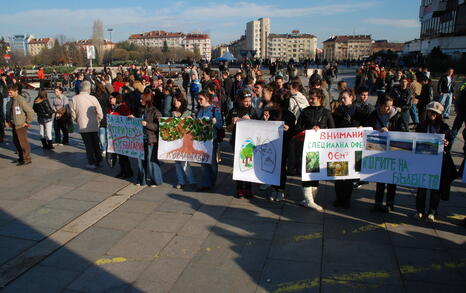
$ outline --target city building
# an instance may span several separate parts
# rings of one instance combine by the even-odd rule
[[[35,56],[41,53],[42,50],[46,48],[49,49],[53,48],[55,44],[55,39],[53,38],[34,38],[29,40],[28,45],[28,54],[32,56]]]
[[[228,44],[228,49],[231,54],[240,61],[242,61],[244,58],[242,53],[246,48],[246,36],[244,35],[240,37],[240,39],[233,41],[232,42]]]
[[[438,47],[445,53],[454,56],[462,57],[460,56],[466,53],[466,0],[422,0],[421,2],[419,15],[421,24],[420,37],[420,54],[427,55],[431,52],[433,48]]]
[[[143,46],[163,48],[164,44],[166,43],[168,47],[177,48],[183,48],[192,52],[196,52],[197,49],[202,58],[210,61],[212,51],[211,40],[208,34],[190,33],[186,34],[178,32],[152,31],[139,34],[132,34],[129,38],[129,42],[139,46]]]
[[[33,39],[33,36],[28,34],[22,34],[20,35],[15,35],[11,37],[10,38],[10,47],[12,51],[19,51],[23,52],[24,56],[28,54],[28,44],[31,39]]]
[[[255,58],[259,58],[263,59],[266,58],[267,50],[268,37],[270,33],[270,18],[260,18],[259,20],[251,21],[246,24],[246,30],[245,34],[246,38],[246,45],[245,49],[251,51],[255,51]]]
[[[327,40],[323,42],[323,58],[329,61],[354,60],[360,60],[371,55],[372,53],[372,39],[370,35],[342,35],[338,36],[332,36]]]
[[[73,42],[76,46],[82,50],[86,50],[86,47],[90,45],[93,45],[93,41],[91,40],[78,40]],[[106,52],[114,49],[116,45],[116,44],[110,41],[106,40],[103,41],[102,48],[103,52]]]
[[[305,59],[309,59],[314,60],[316,57],[317,42],[317,38],[313,35],[309,34],[302,34],[298,31],[294,31],[290,34],[269,34],[268,39],[267,46],[267,50],[266,57],[272,61],[281,60],[287,61],[293,59],[296,61],[301,61]]]
[[[377,40],[372,43],[372,54],[382,51],[389,51],[389,50],[393,52],[402,52],[404,48],[405,43],[391,42],[386,41],[388,40]]]
[[[212,51],[212,58],[218,58],[224,55],[225,52],[229,51],[228,49],[228,45],[226,44],[220,44],[222,45],[215,46]]]

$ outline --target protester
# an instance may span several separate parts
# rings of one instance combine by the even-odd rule
[[[92,169],[99,167],[102,160],[102,154],[100,149],[98,132],[99,130],[99,123],[103,116],[102,109],[98,101],[94,96],[90,95],[91,85],[89,81],[82,81],[79,94],[73,97],[70,103],[71,116],[73,120],[77,122],[79,128],[79,132],[83,140],[86,151],[88,163],[87,168]]]
[[[185,161],[175,161],[175,168],[177,179],[177,185],[174,187],[177,189],[181,189],[185,187],[187,182],[188,185],[192,185],[196,184],[196,182],[191,169],[189,162]],[[188,108],[187,100],[180,96],[175,96],[172,102],[172,106],[171,117],[182,118],[192,118],[192,112]]]
[[[191,102],[192,111],[195,111],[197,108],[196,104],[198,95],[201,91],[201,84],[199,80],[197,79],[197,75],[192,73],[191,78],[190,90]]]
[[[425,77],[421,77],[421,83],[422,87],[421,92],[418,98],[419,100],[417,106],[418,113],[419,117],[419,122],[422,123],[426,120],[426,106],[433,100],[434,94],[433,89],[431,84],[431,80]]]
[[[403,123],[399,108],[394,107],[394,99],[386,94],[382,94],[374,111],[373,112],[368,119],[365,126],[373,127],[373,129],[381,132],[396,131],[400,131],[403,127]],[[376,183],[375,203],[371,211],[374,212],[386,212],[393,211],[396,189],[396,185],[392,184]],[[385,207],[383,204],[384,195],[386,185],[387,187],[387,197]]]
[[[52,139],[53,117],[54,111],[47,96],[47,92],[44,90],[39,90],[39,93],[33,104],[33,110],[36,112],[39,125],[39,132],[41,137],[41,141],[43,149],[49,150],[54,149]]]
[[[223,124],[222,117],[220,110],[211,104],[212,96],[206,91],[204,90],[199,93],[197,100],[200,108],[197,114],[197,118],[207,118],[211,120],[213,125],[213,143],[212,160],[211,164],[201,164],[202,168],[201,186],[198,189],[198,191],[206,191],[214,187],[216,183],[217,176],[218,170],[217,162],[218,138],[218,133],[219,129],[223,128]]]
[[[310,106],[303,109],[296,125],[296,132],[299,132],[307,130],[312,130],[316,131],[320,129],[334,128],[335,126],[331,112],[322,105],[324,98],[322,91],[318,91],[314,94],[309,96],[309,100]],[[304,199],[301,203],[301,205],[311,208],[319,212],[323,212],[323,208],[315,202],[318,191],[319,181],[302,181]]]
[[[68,97],[63,94],[63,88],[57,86],[54,91],[55,97],[52,102],[52,107],[55,113],[54,122],[53,121],[55,136],[55,143],[58,145],[64,144],[65,145],[69,144],[69,135],[68,128],[69,114],[70,114]]]
[[[7,107],[8,114],[7,117],[7,121],[12,129],[13,141],[18,154],[18,160],[14,161],[19,166],[30,164],[32,162],[31,155],[31,150],[28,139],[27,131],[31,123],[35,117],[34,111],[24,99],[23,97],[18,94],[18,87],[15,85],[8,85],[8,94],[11,99]]]
[[[145,107],[144,110],[141,123],[143,125],[144,135],[144,160],[138,159],[138,172],[136,184],[139,185],[146,185],[149,178],[151,188],[152,187],[156,187],[163,183],[162,173],[157,156],[158,148],[158,141],[159,119],[163,116],[160,112],[152,103],[152,97],[151,90],[146,89],[141,97],[141,104]]]
[[[449,119],[451,105],[452,103],[455,84],[454,79],[454,70],[453,68],[449,68],[444,76],[441,77],[439,81],[437,86],[437,90],[439,94],[439,101],[444,107],[443,119]]]
[[[407,132],[409,131],[409,110],[411,107],[412,101],[410,92],[408,86],[408,80],[406,77],[402,77],[398,86],[394,86],[390,94],[390,96],[394,102],[393,106],[397,107],[400,113],[402,124],[400,131]]]
[[[290,86],[290,91],[291,95],[289,99],[289,111],[293,113],[297,120],[298,119],[303,109],[309,106],[309,103],[307,99],[299,90],[302,86],[303,85],[298,82],[292,82]]]
[[[436,102],[431,102],[426,106],[427,114],[427,118],[416,130],[415,132],[443,134],[445,135],[444,146],[444,150],[442,164],[442,170],[440,182],[440,189],[436,190],[432,189],[418,188],[416,198],[416,206],[417,212],[415,217],[420,220],[426,218],[430,221],[434,222],[437,215],[439,205],[441,197],[448,200],[450,191],[450,184],[457,176],[455,167],[450,153],[451,145],[451,136],[449,126],[441,120],[444,109],[440,103]],[[430,197],[429,208],[426,214],[426,198],[428,190],[430,192]]]

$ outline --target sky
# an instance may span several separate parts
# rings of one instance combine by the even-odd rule
[[[0,12],[0,35],[6,37],[16,34],[31,34],[35,37],[53,37],[64,35],[71,40],[91,38],[93,21],[98,18],[103,22],[105,29],[113,29],[111,41],[120,41],[127,40],[129,35],[154,30],[209,33],[214,45],[234,41],[244,34],[246,22],[263,17],[271,17],[271,33],[288,33],[295,30],[317,36],[320,48],[323,42],[332,35],[353,34],[371,34],[374,40],[385,39],[391,41],[405,42],[419,37],[420,26],[418,17],[420,0],[310,0],[224,1],[220,0],[212,1],[197,0],[191,1],[101,0],[82,0],[76,1],[48,0],[17,0],[13,4],[2,5]],[[105,38],[110,39],[109,33],[105,31]]]

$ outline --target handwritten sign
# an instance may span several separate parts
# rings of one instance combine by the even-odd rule
[[[175,118],[160,118],[159,129],[159,136],[158,159],[163,160],[185,161],[210,164],[212,159],[213,145],[213,127],[211,119]]]
[[[435,189],[439,190],[442,161],[443,159],[443,144],[444,134],[438,134],[417,133],[399,132],[389,132],[365,131],[365,146],[363,151],[363,155],[361,173],[361,180],[365,181],[385,183],[400,185],[419,188]]]
[[[364,136],[365,130],[372,130],[372,128],[342,128],[340,129],[324,129],[316,131],[312,130],[307,130],[305,134],[305,140],[303,148],[302,173],[302,181],[321,180],[331,180],[358,179],[361,166],[362,152],[364,144]]]
[[[107,131],[108,147],[106,151],[123,155],[130,157],[144,159],[143,127],[141,123],[142,119],[116,115],[107,115]]]
[[[234,154],[234,162],[233,179],[238,180],[265,184],[280,185],[281,168],[283,141],[283,121],[278,121],[239,120],[236,125],[236,136]]]

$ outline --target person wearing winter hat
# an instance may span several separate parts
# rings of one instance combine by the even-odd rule
[[[419,220],[427,218],[428,221],[434,222],[436,217],[439,204],[441,198],[448,199],[450,191],[450,183],[458,176],[450,153],[451,145],[451,134],[449,126],[443,122],[442,115],[444,111],[444,107],[438,102],[431,102],[426,107],[426,120],[417,127],[416,132],[426,133],[445,134],[444,144],[444,148],[442,166],[442,170],[440,180],[440,190],[430,190],[423,188],[418,188],[416,198],[416,211],[415,218],[419,219]],[[430,193],[429,209],[426,214],[426,198],[428,190]]]

